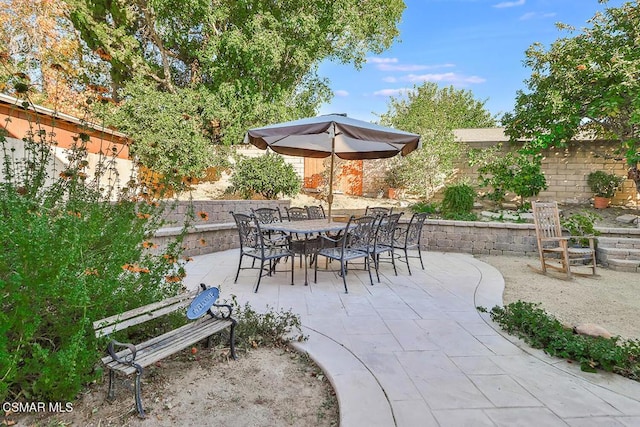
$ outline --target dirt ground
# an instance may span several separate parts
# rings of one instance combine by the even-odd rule
[[[5,413],[5,424],[52,426],[163,426],[186,425],[255,426],[336,426],[339,422],[338,406],[332,387],[322,372],[308,358],[290,350],[261,348],[240,354],[237,361],[221,360],[220,353],[201,348],[194,354],[187,350],[148,369],[143,376],[143,402],[148,413],[147,420],[136,418],[131,378],[119,378],[115,403],[105,402],[107,384],[103,382],[90,385],[73,404],[73,412],[44,416],[18,416]],[[598,277],[564,280],[559,276],[537,274],[527,264],[537,266],[537,258],[483,256],[478,258],[494,266],[503,274],[506,284],[504,304],[518,300],[541,303],[542,308],[568,325],[595,323],[624,338],[640,339],[640,275],[600,269]],[[337,212],[363,210],[367,205],[407,207],[408,203],[386,199],[354,198],[338,195],[334,205]],[[604,218],[596,225],[619,227],[615,220],[618,215],[638,211],[610,207],[598,213]],[[318,203],[311,196],[301,196],[292,202],[292,207]],[[566,215],[584,207],[570,207],[565,210]]]
[[[5,413],[4,423],[8,425],[29,426],[114,426],[147,427],[184,425],[189,426],[231,426],[235,427],[276,426],[338,426],[338,405],[332,387],[320,369],[306,357],[286,348],[260,348],[240,353],[237,360],[221,360],[219,351],[199,348],[195,354],[189,349],[146,369],[142,378],[142,397],[147,419],[140,419],[135,411],[132,377],[116,377],[116,400],[110,403],[105,400],[108,380],[90,385],[73,404],[73,411],[62,414],[44,414],[20,417]]]

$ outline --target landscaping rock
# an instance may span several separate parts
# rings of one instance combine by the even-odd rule
[[[533,222],[533,214],[528,212],[524,212],[520,213],[516,211],[507,211],[494,212],[490,211],[482,211],[481,214],[482,217],[497,221],[520,222]]]
[[[587,323],[576,326],[574,329],[575,332],[579,334],[584,335],[595,337],[602,337],[607,339],[612,337],[611,333],[604,328],[596,324],[588,323]]]
[[[616,217],[616,221],[621,223],[628,224],[637,224],[638,222],[638,216],[636,215],[630,214],[627,214]]]

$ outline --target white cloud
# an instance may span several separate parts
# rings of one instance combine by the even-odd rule
[[[413,83],[426,82],[424,81],[449,83],[453,85],[463,85],[484,83],[486,79],[476,76],[467,76],[450,72],[448,73],[432,73],[419,75],[411,74],[402,79]]]
[[[397,82],[398,79],[395,77],[391,76],[387,76],[382,79],[383,81],[389,83],[393,83]]]
[[[334,93],[334,95],[341,97],[345,97],[349,95],[349,92],[345,90],[335,90]]]
[[[375,57],[369,57],[366,59],[367,63],[382,64],[397,63],[399,59],[395,58],[391,58]]]
[[[428,65],[414,64],[396,65],[392,65],[388,63],[381,63],[376,66],[376,68],[382,71],[389,71],[412,72],[426,70],[430,69],[445,68],[454,67],[454,64],[444,64]]]
[[[400,88],[398,89],[384,89],[376,91],[372,94],[375,96],[395,96],[399,95],[404,94],[412,90],[413,89],[407,88]]]
[[[507,8],[519,6],[523,6],[525,4],[525,0],[518,0],[514,1],[507,1],[503,2],[493,5],[494,8]]]
[[[556,16],[556,13],[541,13],[530,12],[523,14],[519,19],[523,21],[525,20],[529,20],[539,18],[543,18],[541,19],[548,18],[552,18]]]

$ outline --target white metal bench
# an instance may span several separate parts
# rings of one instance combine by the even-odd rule
[[[217,288],[208,288],[201,283],[202,291],[189,292],[103,319],[93,323],[96,337],[100,338],[139,324],[188,308],[187,317],[194,320],[178,328],[138,344],[123,343],[113,340],[108,344],[107,351],[108,355],[101,360],[109,370],[109,379],[108,400],[114,400],[114,372],[119,371],[127,375],[136,373],[135,384],[135,404],[140,416],[145,417],[140,394],[140,378],[143,372],[143,368],[186,348],[225,329],[230,327],[230,337],[229,341],[231,356],[236,360],[235,343],[235,332],[236,320],[231,317],[232,306],[224,304],[215,304],[218,296]]]

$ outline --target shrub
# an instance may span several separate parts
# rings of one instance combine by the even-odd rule
[[[275,199],[281,194],[288,196],[294,196],[301,190],[301,183],[299,178],[295,172],[292,165],[285,163],[283,156],[272,154],[266,154],[262,156],[251,158],[243,158],[238,162],[230,179],[231,185],[230,191],[239,193],[244,199],[249,199],[256,194],[261,195],[267,199]]]
[[[473,151],[470,155],[470,165],[478,165],[480,187],[491,187],[491,191],[487,193],[486,197],[499,204],[503,203],[508,192],[512,192],[519,197],[519,205],[525,205],[525,198],[536,196],[541,191],[547,188],[546,180],[541,168],[541,157],[522,153],[516,154],[509,152],[504,155],[500,155],[500,146],[480,151]]]
[[[579,237],[584,236],[596,236],[601,233],[595,229],[595,221],[601,219],[601,216],[588,211],[584,211],[580,213],[575,213],[565,218],[561,218],[561,226],[568,231],[571,236]],[[588,246],[590,240],[585,238],[586,239],[570,239],[572,243],[576,243],[582,246]]]
[[[269,307],[265,313],[258,313],[247,303],[239,308],[234,295],[234,304],[236,306],[238,325],[236,329],[238,347],[250,348],[260,346],[270,346],[274,347],[282,345],[292,340],[302,341],[307,338],[301,333],[301,322],[299,316],[295,314],[290,310],[286,311],[284,310],[276,311]]]
[[[427,202],[425,201],[421,201],[423,202],[418,202],[410,206],[411,211],[416,213],[420,213],[435,214],[438,210],[438,206],[434,203]]]
[[[442,209],[443,217],[447,219],[472,220],[476,219],[472,212],[473,207],[476,194],[475,190],[469,185],[464,183],[447,186],[444,191],[444,197],[442,203]]]
[[[405,188],[410,181],[410,173],[407,169],[406,163],[403,158],[397,157],[393,158],[384,174],[384,182],[391,188]]]
[[[593,193],[597,196],[607,198],[611,198],[614,196],[615,192],[625,179],[623,177],[601,171],[594,171],[589,174],[587,178],[587,183]]]
[[[621,341],[617,336],[609,339],[598,337],[592,337],[575,334],[572,329],[566,328],[555,318],[539,308],[539,304],[518,301],[503,307],[495,307],[490,311],[491,318],[499,324],[505,331],[522,339],[533,347],[543,349],[547,354],[577,361],[583,371],[595,372],[596,368],[620,374],[636,380],[640,380],[640,341],[636,340]]]
[[[87,174],[86,146],[90,138],[82,132],[76,139],[77,144],[69,152],[69,164],[62,170],[54,170],[50,134],[34,125],[24,139],[25,157],[17,156],[6,137],[7,131],[0,132],[0,143],[4,152],[2,182],[0,186],[0,232],[2,248],[0,252],[0,284],[2,293],[0,315],[0,400],[17,399],[60,401],[73,399],[84,384],[96,378],[99,373],[94,371],[105,345],[95,339],[92,324],[95,320],[145,304],[176,293],[181,284],[182,267],[176,265],[180,250],[180,240],[174,241],[164,253],[152,254],[148,239],[162,223],[160,216],[165,206],[154,200],[139,200],[134,180],[112,200],[116,189],[100,189],[99,180],[91,181]],[[95,170],[100,174],[112,173],[109,156],[103,156]]]

